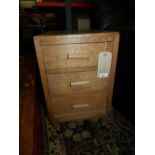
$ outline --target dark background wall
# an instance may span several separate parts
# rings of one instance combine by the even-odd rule
[[[135,4],[134,0],[123,0],[125,1],[117,0],[95,0],[97,1],[93,1],[92,16],[91,20],[92,24],[92,29],[108,30],[112,31],[116,31],[120,32],[120,43],[118,57],[116,74],[114,91],[113,100],[113,106],[120,112],[133,124],[135,123],[135,84],[134,80],[135,76]]]

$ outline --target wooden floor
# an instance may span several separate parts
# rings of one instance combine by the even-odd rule
[[[35,82],[36,76],[36,64],[35,60],[33,56],[30,56],[25,58],[21,56],[20,57],[20,62],[19,67],[20,75],[19,80],[20,78],[20,94],[19,99],[20,103],[19,108],[20,119],[19,122],[20,122],[19,126],[20,136],[19,134],[20,140],[20,151],[20,155],[42,155],[42,132],[40,103],[39,96],[37,91]]]

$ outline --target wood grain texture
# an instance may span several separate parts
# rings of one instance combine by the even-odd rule
[[[91,33],[92,32],[88,33],[89,32],[85,33],[79,33],[71,34],[73,33],[67,34],[66,34],[59,32],[61,33],[53,33],[45,35],[41,35],[37,37],[37,36],[34,38],[40,38],[40,45],[43,46],[55,45],[70,44],[93,43],[98,42],[102,42],[107,41],[107,42],[115,40],[114,39],[114,33],[112,32],[103,32],[105,33],[101,32]]]
[[[47,75],[48,74],[56,74],[71,73],[79,72],[92,71],[96,71],[97,70],[97,66],[93,66],[95,67],[82,67],[70,68],[66,68],[60,69],[62,68],[58,69],[53,69],[51,70],[52,69],[46,70]]]
[[[117,65],[117,58],[118,54],[119,42],[120,36],[118,32],[115,32],[114,35],[114,40],[113,53],[112,62],[110,75],[109,80],[108,95],[107,110],[108,114],[111,110],[112,104],[113,91],[115,78],[116,67]]]
[[[20,121],[19,126],[20,136],[19,143],[20,141],[19,148],[19,154],[22,155],[42,155],[42,128],[40,107],[37,94],[35,89],[32,87],[28,87],[30,88],[24,88],[24,90],[22,90],[20,98]]]
[[[36,62],[34,57],[33,56],[29,56],[25,57],[21,55],[19,61],[20,61],[19,68],[21,78],[22,76],[20,83],[19,104],[19,131],[19,154],[22,155],[42,155],[43,148],[42,143],[43,142],[42,135],[42,122],[41,113],[40,98],[38,92],[38,90],[36,90]]]
[[[51,105],[53,108],[53,114],[57,114],[78,113],[83,112],[96,111],[101,109],[105,109],[106,108],[107,98],[107,92],[105,92],[105,93],[101,91],[101,92],[83,93],[74,94],[65,96],[65,95],[54,97],[51,98]]]
[[[45,71],[45,67],[44,62],[42,56],[40,43],[39,45],[39,38],[34,37],[34,43],[36,51],[37,59],[39,67],[40,74],[43,87],[44,95],[45,95],[45,99],[47,104],[50,103],[49,91],[48,82],[47,84],[47,79]]]
[[[19,146],[19,153],[22,155],[28,155],[26,154],[32,155],[33,153],[33,136],[34,118],[34,114],[35,102],[33,97],[34,95],[34,91],[27,88],[22,91],[20,98],[20,104],[19,108],[20,116],[19,129],[20,133],[19,138],[20,143]],[[26,99],[24,98],[27,97]],[[31,107],[30,105],[31,103]]]
[[[94,33],[53,34],[49,34],[37,36],[34,38],[36,51],[43,85],[45,95],[49,114],[50,119],[54,122],[58,122],[74,120],[81,119],[87,119],[93,117],[102,117],[107,114],[110,110],[112,102],[112,98],[116,65],[117,61],[117,57],[119,40],[119,33],[115,32],[98,32]],[[108,78],[97,78],[97,70],[98,54],[102,51],[107,51],[112,53],[112,62],[111,67],[110,74]],[[94,92],[98,92],[97,94]]]
[[[87,72],[76,72],[72,73],[58,74],[49,74],[47,75],[48,79],[48,81],[50,96],[52,96],[62,94],[80,93],[94,91],[103,90],[101,91],[106,92],[108,87],[108,78],[98,78],[97,76],[97,72],[95,71],[91,71]],[[81,85],[71,85],[71,83],[78,82],[83,82],[86,81],[90,81],[86,83]]]
[[[97,67],[97,63],[98,57],[99,52],[109,50],[107,51],[111,51],[113,50],[113,46],[112,42],[110,42],[106,44],[104,43],[98,43],[80,44],[76,44],[62,45],[44,46],[41,47],[41,51],[43,56],[45,67],[46,70],[60,70],[72,68],[76,71],[76,68],[95,67]]]

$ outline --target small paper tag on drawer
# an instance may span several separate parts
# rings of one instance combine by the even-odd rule
[[[100,78],[104,78],[108,77],[108,73],[99,73],[98,77]]]
[[[101,78],[105,78],[109,77],[111,67],[112,53],[110,52],[100,52],[98,56],[98,66],[97,73],[97,77]]]

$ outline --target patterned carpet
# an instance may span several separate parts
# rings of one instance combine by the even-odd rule
[[[42,113],[43,135],[43,155],[134,155],[135,146],[135,142],[134,127],[120,114],[114,109],[105,122],[99,119],[92,120],[78,121],[74,122],[62,123],[59,129],[55,129],[52,125],[48,120],[46,116],[45,112],[42,107]],[[20,91],[24,87],[34,86],[34,75],[36,68],[36,59],[30,56],[24,59],[20,56]]]
[[[48,149],[49,155],[134,155],[135,139],[134,133],[134,129],[131,124],[124,119],[124,117],[114,110],[113,111],[105,122],[100,119],[89,120],[72,122],[62,123],[60,127],[60,128],[55,130],[46,117],[46,120],[47,129],[48,137]]]

